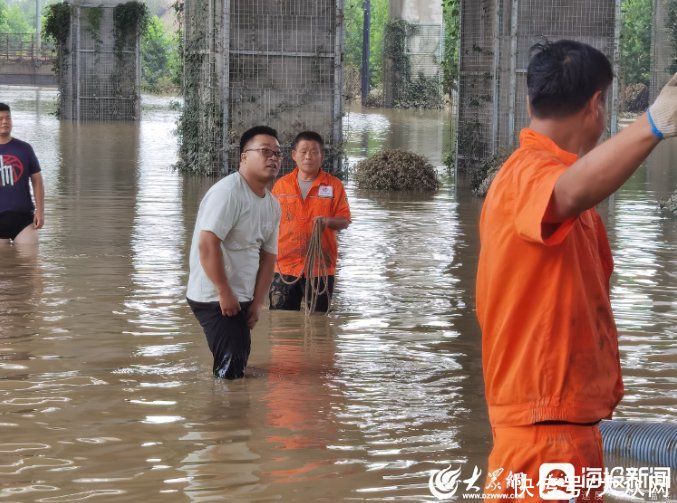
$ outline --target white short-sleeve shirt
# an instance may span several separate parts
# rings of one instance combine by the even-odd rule
[[[207,276],[200,261],[199,250],[200,231],[210,231],[220,238],[227,280],[234,294],[240,302],[247,302],[253,299],[261,249],[272,254],[276,254],[281,210],[274,196],[267,189],[263,198],[254,193],[240,174],[236,172],[222,179],[211,187],[202,200],[198,212],[191,247],[189,261],[190,272],[188,281],[187,298],[199,302],[209,302],[218,301],[218,293],[216,287]]]

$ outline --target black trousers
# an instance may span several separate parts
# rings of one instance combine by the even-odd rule
[[[303,277],[293,285],[288,285],[283,282],[280,274],[276,272],[269,293],[270,305],[270,309],[291,310],[301,310],[304,297],[304,291],[307,279]],[[329,300],[334,288],[334,276],[328,276],[328,292],[318,297],[316,307],[316,312],[327,312],[329,305]],[[284,278],[288,283],[297,279],[293,276],[285,275]],[[320,284],[320,289],[324,289],[324,283],[321,279]]]
[[[251,334],[247,325],[246,314],[252,302],[240,302],[241,310],[237,315],[231,317],[222,315],[219,302],[197,302],[187,299],[188,303],[197,319],[202,327],[214,359],[213,368],[213,373],[215,377],[232,380],[244,377],[245,370],[251,348]]]

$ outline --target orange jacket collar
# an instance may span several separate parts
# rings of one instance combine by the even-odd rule
[[[311,186],[311,189],[317,185],[321,184],[324,180],[326,176],[326,173],[321,167],[318,173]],[[296,186],[300,189],[298,180],[299,169],[297,165],[291,173]]]
[[[562,149],[550,138],[529,128],[523,128],[520,133],[520,145],[523,147],[535,147],[539,149],[545,149],[554,153],[565,165],[571,165],[578,160],[578,155],[572,153]]]

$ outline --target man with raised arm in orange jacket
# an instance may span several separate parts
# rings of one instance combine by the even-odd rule
[[[594,207],[621,187],[662,139],[677,135],[677,75],[671,80],[648,111],[621,132],[598,146],[606,124],[607,93],[614,77],[607,57],[587,44],[565,40],[537,45],[528,67],[527,80],[530,123],[520,134],[520,146],[501,168],[485,199],[480,222],[481,248],[477,280],[477,313],[482,332],[484,380],[494,446],[489,458],[488,473],[495,475],[485,492],[515,494],[515,474],[525,474],[520,481],[530,481],[531,487],[519,487],[522,496],[536,500],[567,492],[559,488],[547,487],[548,473],[551,481],[564,480],[557,475],[580,476],[603,468],[602,442],[597,423],[611,416],[623,393],[617,334],[611,307],[609,285],[613,262],[605,228]],[[583,501],[600,497],[601,487],[567,494],[565,499]]]

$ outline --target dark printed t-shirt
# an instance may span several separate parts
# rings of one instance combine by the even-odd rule
[[[6,144],[0,144],[0,213],[5,211],[34,212],[34,207],[30,192],[29,182],[30,176],[41,171],[40,165],[32,147],[26,142],[13,138]]]

